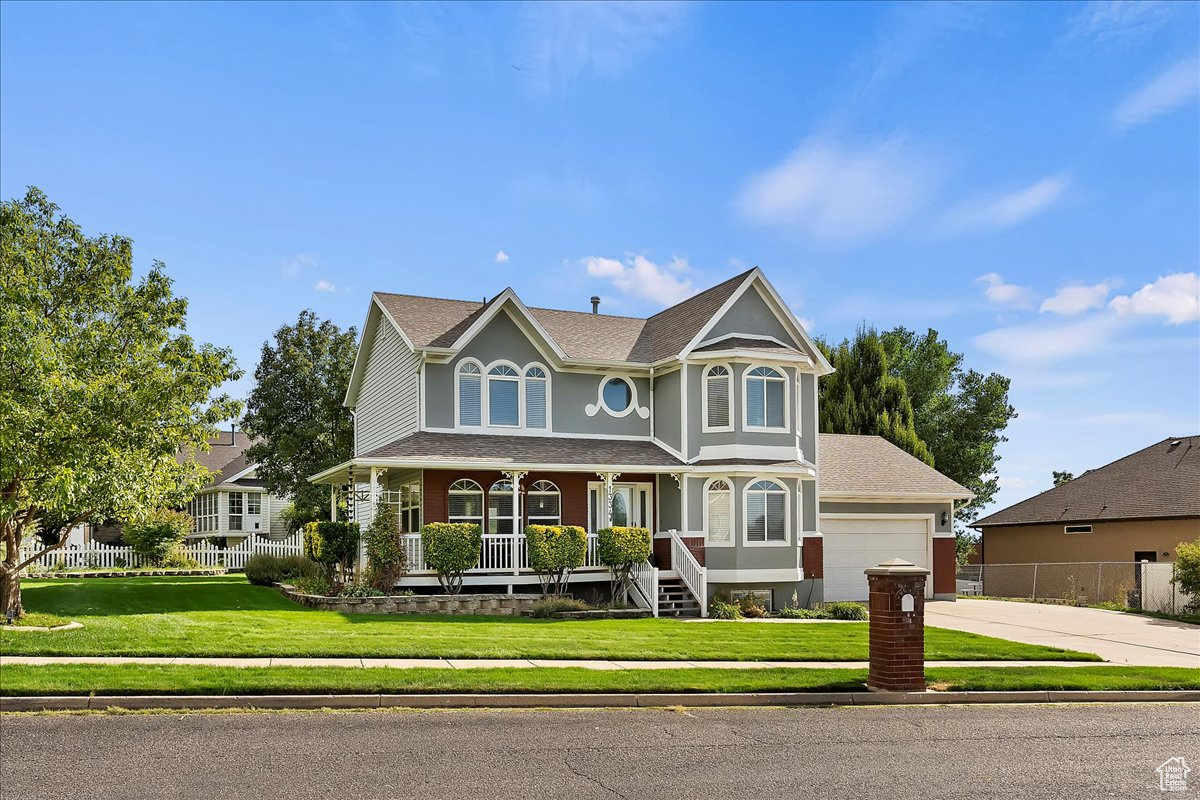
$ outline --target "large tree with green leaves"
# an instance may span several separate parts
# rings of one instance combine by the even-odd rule
[[[914,426],[917,434],[928,447],[936,469],[974,492],[975,499],[958,510],[957,519],[968,522],[976,518],[980,510],[991,502],[999,488],[996,467],[999,459],[998,446],[1005,441],[1004,431],[1016,413],[1008,398],[1010,379],[996,373],[986,375],[963,366],[963,355],[952,350],[933,328],[920,335],[901,326],[881,335],[890,373],[905,382],[914,412]]]
[[[249,397],[247,414],[242,422],[245,432],[260,439],[247,450],[248,459],[257,465],[257,475],[272,493],[290,497],[293,505],[288,524],[299,528],[306,521],[328,518],[329,491],[308,482],[308,477],[352,457],[353,425],[348,409],[343,405],[356,352],[356,330],[352,327],[343,332],[334,322],[319,320],[312,310],[304,310],[294,325],[279,327],[272,342],[265,342],[255,376],[257,382]]]
[[[133,281],[131,240],[120,236],[88,237],[35,187],[24,198],[4,202],[0,210],[0,530],[5,554],[0,567],[0,615],[22,616],[19,571],[43,553],[64,546],[67,532],[80,523],[115,518],[134,519],[157,508],[181,505],[210,475],[192,460],[177,461],[177,453],[204,447],[221,421],[238,415],[241,405],[216,391],[225,381],[241,377],[229,350],[195,342],[185,331],[187,300],[174,296],[162,263],[156,262],[144,278]],[[21,559],[21,543],[40,530],[33,556]]]
[[[914,410],[904,380],[892,373],[882,339],[876,330],[864,327],[858,330],[854,339],[831,345],[825,342],[817,342],[836,371],[819,381],[819,411],[821,432],[828,433],[879,435],[924,462],[932,464],[933,458],[928,448],[914,428]]]

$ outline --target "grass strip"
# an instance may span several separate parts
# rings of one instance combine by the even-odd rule
[[[80,665],[7,665],[0,672],[0,694],[8,696],[37,695],[237,694],[462,693],[502,693],[813,692],[858,691],[865,690],[866,669],[666,669],[605,671],[574,668],[411,669],[322,667],[221,667],[178,665]],[[1102,666],[1086,667],[929,668],[926,673],[930,685],[943,690],[1125,690],[1200,689],[1200,668]]]

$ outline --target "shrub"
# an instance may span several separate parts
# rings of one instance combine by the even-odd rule
[[[714,596],[709,605],[709,617],[721,620],[737,620],[744,619],[739,605],[722,598]]]
[[[851,620],[860,621],[869,619],[866,607],[858,603],[846,601],[823,603],[819,610],[828,618],[838,620]]]
[[[334,569],[338,570],[336,577],[338,583],[345,583],[348,575],[358,555],[360,535],[359,527],[355,523],[347,522],[320,521],[307,523],[304,528],[304,554],[314,561],[325,566],[331,582],[335,579]]]
[[[251,584],[269,586],[276,583],[292,581],[302,578],[315,578],[323,575],[323,567],[305,556],[296,555],[280,556],[260,554],[251,557],[246,563],[243,571]]]
[[[177,549],[167,555],[162,562],[162,566],[169,569],[188,570],[194,570],[200,567],[199,561]]]
[[[601,563],[609,567],[613,572],[612,597],[616,599],[627,595],[629,586],[629,577],[634,565],[646,561],[651,554],[652,544],[650,532],[645,528],[621,527],[611,527],[598,530],[598,556]]]
[[[400,542],[399,518],[395,507],[381,500],[376,507],[373,520],[365,534],[367,573],[364,577],[368,583],[383,592],[391,592],[406,569],[406,553]]]
[[[786,606],[777,612],[778,616],[785,619],[807,619],[820,618],[819,613],[813,610],[805,608],[799,608],[791,606]]]
[[[587,534],[583,528],[575,526],[555,526],[531,525],[526,527],[525,532],[530,567],[538,572],[544,598],[549,594],[561,596],[566,589],[571,572],[584,565],[587,548]]]
[[[1178,587],[1180,591],[1191,598],[1189,607],[1200,607],[1200,538],[1193,542],[1181,542],[1176,549],[1176,558],[1173,581]]]
[[[482,546],[482,531],[477,523],[429,523],[422,527],[421,535],[426,565],[437,572],[439,583],[447,594],[458,594],[461,589],[463,574],[477,564]]]
[[[748,618],[767,618],[769,614],[765,607],[755,603],[754,599],[749,595],[745,595],[738,599],[737,604],[739,610],[742,616]]]
[[[333,595],[333,590],[332,585],[328,578],[323,574],[311,577],[303,577],[296,580],[294,584],[297,590],[303,593],[328,597]]]
[[[385,593],[365,582],[356,580],[344,585],[338,595],[342,597],[360,598],[367,597],[378,597],[385,596]]]
[[[537,618],[551,618],[556,614],[561,612],[584,611],[593,610],[592,606],[583,601],[567,597],[552,597],[535,602],[528,611],[529,616]]]
[[[123,539],[143,560],[146,566],[161,566],[168,555],[180,545],[193,528],[193,517],[183,512],[164,509],[160,509],[148,513],[141,519],[125,523],[123,530]]]

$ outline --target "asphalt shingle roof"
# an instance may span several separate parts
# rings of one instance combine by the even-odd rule
[[[682,465],[680,461],[649,441],[630,441],[593,438],[516,436],[433,432],[416,432],[360,456],[364,460],[393,458],[424,462],[530,465],[536,464],[581,466],[586,465],[606,466],[665,467]]]
[[[879,436],[851,435],[821,433],[818,463],[821,493],[856,493],[894,496],[909,495],[940,495],[946,497],[967,498],[971,491]]]
[[[1087,472],[1073,480],[976,521],[971,527],[1160,518],[1200,517],[1200,435],[1170,437],[1100,468]]]
[[[529,312],[570,358],[650,363],[678,354],[733,294],[749,275],[749,270],[646,319],[543,308],[529,308]],[[451,346],[493,302],[454,300],[377,292],[375,296],[416,348]]]
[[[256,440],[243,432],[235,432],[223,431],[209,440],[210,449],[206,451],[182,452],[176,457],[183,461],[192,455],[196,462],[215,474],[214,479],[208,482],[203,488],[216,485],[245,469],[247,465],[244,452]]]

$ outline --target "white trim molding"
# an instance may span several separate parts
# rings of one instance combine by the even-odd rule
[[[602,410],[610,416],[617,418],[623,418],[635,412],[642,419],[648,419],[650,415],[650,409],[640,404],[638,398],[638,392],[636,383],[631,375],[618,373],[619,374],[609,374],[602,376],[597,388],[597,403],[586,405],[584,410],[588,417],[595,417]],[[604,397],[604,389],[611,380],[621,380],[629,387],[631,397],[629,405],[623,410],[619,411],[609,407]]]
[[[732,432],[734,428],[734,371],[731,364],[726,363],[713,363],[705,367],[701,374],[701,415],[702,433],[715,433]],[[726,424],[722,425],[710,426],[709,419],[709,380],[719,381],[723,376],[726,387]],[[724,371],[724,376],[711,374],[718,369]]]
[[[741,492],[742,510],[742,545],[746,547],[790,547],[792,543],[792,513],[791,498],[792,492],[786,480],[772,475],[757,475],[747,481]],[[749,496],[753,486],[760,482],[770,482],[779,488],[784,499],[784,540],[770,540],[767,528],[766,509],[764,504],[764,541],[750,541],[749,536],[749,513],[750,509]],[[768,492],[775,494],[774,490],[752,490],[758,492]]]
[[[793,381],[786,370],[769,364],[755,362],[746,365],[741,374],[741,400],[742,410],[741,417],[742,431],[749,433],[791,433],[791,385]],[[764,427],[751,427],[748,423],[748,385],[750,379],[761,379],[764,383]],[[783,428],[767,425],[767,385],[772,382],[780,382],[783,387]],[[751,376],[751,372],[759,368],[769,370],[780,377],[776,378],[764,376]]]
[[[736,444],[702,445],[697,456],[697,460],[759,459],[760,460],[801,461],[799,449],[793,445],[762,445]]]
[[[734,497],[736,493],[735,485],[733,480],[724,476],[715,476],[704,481],[702,496],[702,524],[706,547],[736,547],[736,506]],[[722,483],[727,487],[722,491],[727,495],[728,503],[727,517],[728,527],[728,541],[716,541],[711,538],[711,533],[709,494],[714,483]]]
[[[713,583],[784,583],[797,582],[803,580],[802,570],[798,568],[742,569],[720,569],[708,568],[707,575],[710,587]]]

